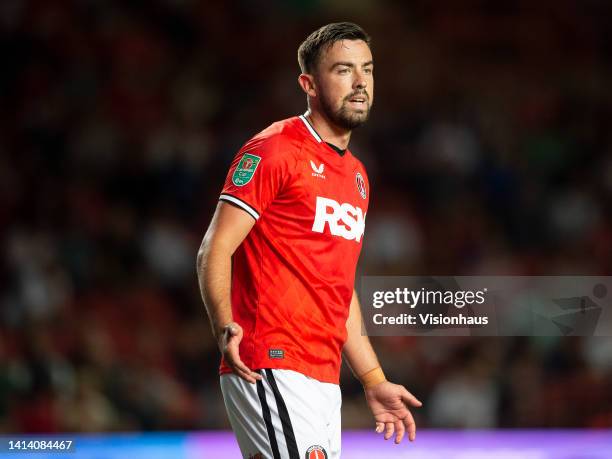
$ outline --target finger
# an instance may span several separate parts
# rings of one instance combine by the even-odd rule
[[[256,379],[262,379],[260,375],[251,371],[242,361],[240,357],[238,347],[236,346],[227,346],[225,356],[226,361],[230,367],[239,369],[245,373],[250,375]]]
[[[252,384],[255,384],[256,382],[255,378],[251,376],[251,375],[240,370],[236,370],[235,373],[237,375],[242,379]]]
[[[237,374],[243,379],[253,384],[257,382],[257,380],[263,380],[262,376],[258,373],[250,370],[245,366],[244,366],[240,368],[234,367]]]
[[[249,381],[254,383],[258,380],[262,380],[263,379],[261,375],[259,373],[251,371],[248,367],[241,363],[241,366],[236,366],[235,368],[240,371],[241,374],[246,375]]]
[[[233,367],[247,374],[251,374],[251,370],[239,359],[241,358],[232,359],[234,360],[229,363],[233,366]]]
[[[263,380],[263,376],[260,374],[254,371],[251,371],[250,374],[250,376],[254,378],[256,380]]]
[[[414,441],[416,437],[416,424],[412,415],[409,411],[406,416],[402,419],[403,424],[405,425],[406,429],[408,432],[408,437],[410,441]]]
[[[250,370],[241,360],[240,357],[231,352],[229,352],[227,356],[227,363],[232,369],[240,371],[242,374],[247,376],[249,381],[254,383],[257,380],[261,380],[262,376],[259,374]]]
[[[422,406],[422,402],[417,399],[416,397],[403,387],[402,389],[401,397],[404,402],[405,403],[411,406],[417,407],[421,407]]]
[[[384,429],[384,423],[380,422],[376,422],[376,427],[375,429],[376,433],[382,433]]]
[[[400,420],[394,422],[396,435],[395,436],[395,443],[398,444],[401,442],[404,436],[405,432],[405,428],[404,423]]]
[[[387,440],[392,437],[392,436],[394,432],[394,426],[393,422],[386,422],[385,425],[385,432],[384,439]]]

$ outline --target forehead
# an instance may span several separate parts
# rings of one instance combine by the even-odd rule
[[[367,43],[362,40],[340,40],[333,43],[330,47],[323,50],[320,63],[328,65],[332,65],[337,62],[350,62],[356,64],[362,64],[372,60],[372,53]]]

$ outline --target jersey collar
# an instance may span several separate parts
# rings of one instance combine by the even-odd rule
[[[310,123],[306,117],[311,113],[307,110],[303,115],[299,115],[299,117],[312,135],[318,143],[323,143],[322,139]],[[347,150],[343,150],[328,142],[323,142],[326,144],[333,150],[341,156],[345,154]]]
[[[316,140],[319,143],[323,142],[321,138],[318,134],[314,129],[312,125],[309,122],[306,117],[310,113],[307,110],[304,114],[299,116],[299,117],[305,125],[311,134]]]

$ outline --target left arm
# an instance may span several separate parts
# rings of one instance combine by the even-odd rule
[[[348,319],[346,324],[347,332],[347,340],[343,349],[344,355],[355,376],[360,380],[364,387],[366,399],[376,421],[376,429],[378,433],[385,431],[384,440],[390,439],[395,430],[395,444],[400,443],[407,428],[409,433],[409,440],[414,441],[416,433],[416,424],[407,406],[418,407],[422,405],[404,386],[391,383],[386,379],[367,335],[362,335],[362,317],[356,292],[353,291]]]

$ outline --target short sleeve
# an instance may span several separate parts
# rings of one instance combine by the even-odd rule
[[[260,142],[251,142],[241,149],[232,162],[219,199],[234,204],[244,210],[257,220],[274,199],[282,188],[288,176],[288,159],[283,147],[278,135]]]

